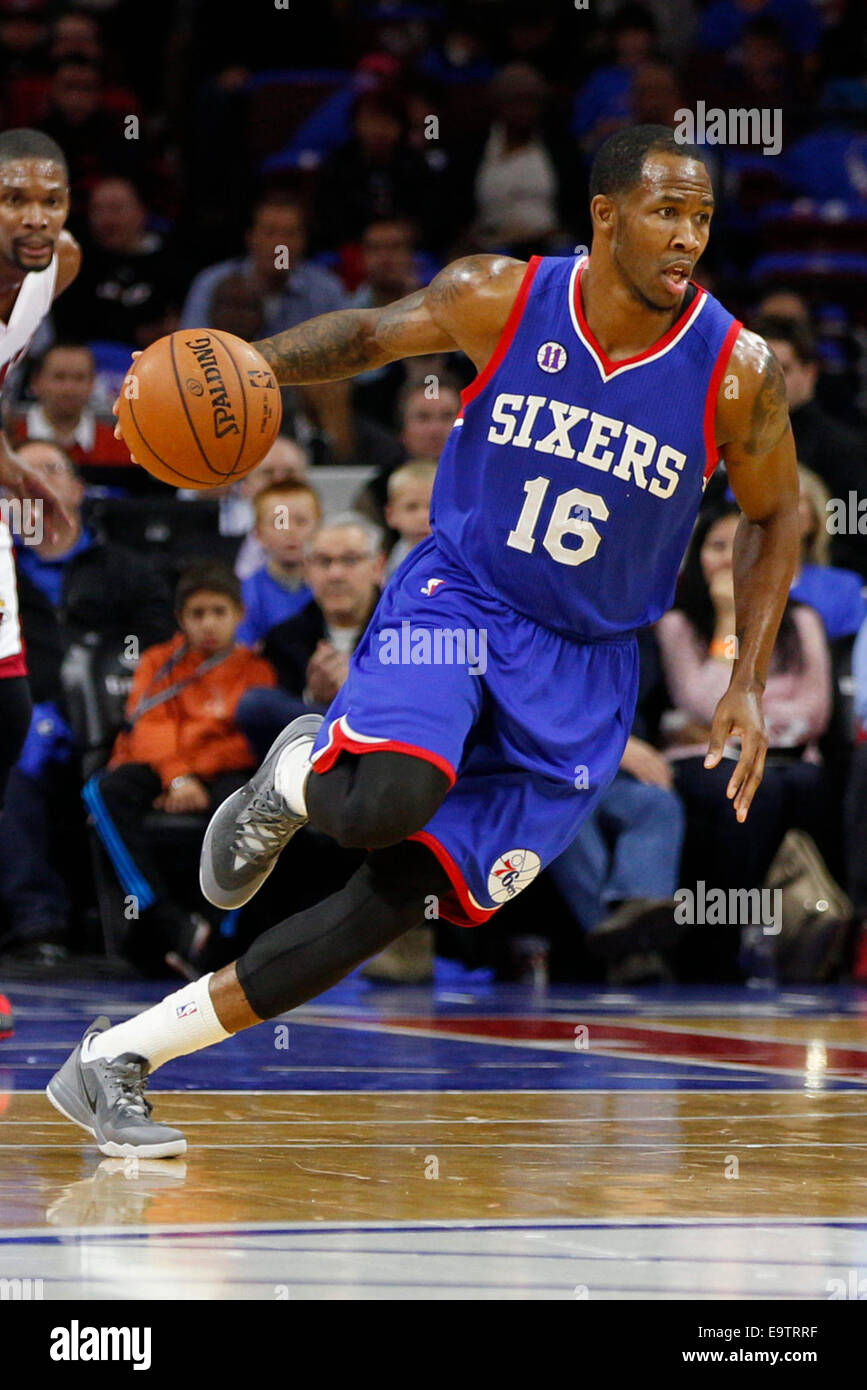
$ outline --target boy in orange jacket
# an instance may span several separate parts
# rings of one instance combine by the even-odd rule
[[[155,859],[144,821],[152,807],[168,814],[195,813],[209,813],[243,783],[255,762],[253,752],[234,720],[239,699],[250,687],[273,686],[277,679],[271,665],[236,642],[236,630],[243,617],[240,582],[228,567],[204,561],[189,568],[179,580],[175,606],[180,631],[169,641],[147,649],[139,661],[127,707],[127,724],[118,737],[107,769],[88,780],[82,794],[127,897],[126,914],[131,920],[126,954],[149,971],[158,960],[195,979],[211,927],[200,915],[185,912],[171,900]]]

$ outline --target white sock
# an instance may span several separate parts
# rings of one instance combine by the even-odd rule
[[[306,783],[311,770],[310,754],[316,740],[311,736],[297,741],[285,749],[280,756],[276,765],[274,779],[276,789],[287,803],[294,814],[307,816],[307,810],[305,794]]]
[[[126,1053],[134,1053],[147,1059],[152,1071],[174,1058],[203,1049],[231,1036],[218,1021],[209,993],[210,974],[165,997],[156,1005],[133,1018],[91,1037],[81,1059],[86,1062],[100,1057],[111,1058]]]

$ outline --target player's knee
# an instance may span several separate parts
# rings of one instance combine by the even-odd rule
[[[342,847],[351,848],[382,849],[397,844],[424,827],[431,818],[441,802],[448,786],[446,776],[432,767],[433,776],[409,777],[405,780],[371,786],[361,781],[353,787],[342,801],[332,833]]]

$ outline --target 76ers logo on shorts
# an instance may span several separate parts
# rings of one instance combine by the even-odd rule
[[[539,348],[537,355],[537,363],[542,370],[549,373],[557,373],[565,367],[568,357],[565,346],[553,341],[548,341]]]
[[[488,891],[494,902],[501,903],[508,901],[530,884],[540,871],[541,865],[539,857],[533,850],[518,848],[501,855],[495,862],[488,876]]]

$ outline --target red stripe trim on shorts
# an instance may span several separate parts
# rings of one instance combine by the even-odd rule
[[[456,925],[464,927],[471,927],[488,921],[500,908],[484,909],[474,902],[468,886],[461,870],[449,852],[436,837],[423,830],[407,837],[423,844],[431,850],[450,879],[459,905],[459,909],[440,904],[440,915]]]
[[[326,772],[333,766],[342,751],[356,754],[389,751],[411,755],[428,762],[440,769],[447,776],[450,788],[456,780],[456,771],[450,762],[437,753],[414,744],[390,739],[375,740],[354,735],[354,731],[346,729],[341,718],[331,723],[328,743],[311,757],[314,772]]]

